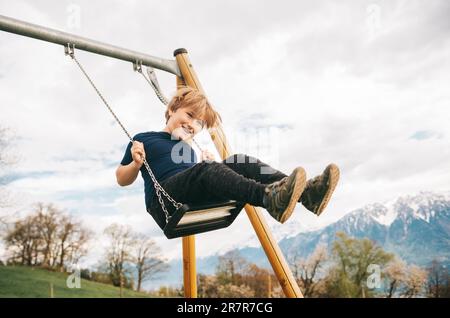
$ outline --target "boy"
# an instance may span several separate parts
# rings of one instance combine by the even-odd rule
[[[166,119],[166,126],[162,131],[140,133],[133,138],[134,142],[128,144],[125,154],[116,172],[117,181],[120,186],[132,185],[140,171],[145,183],[145,201],[147,210],[163,230],[166,222],[165,216],[154,190],[153,183],[143,164],[143,157],[146,159],[162,188],[175,200],[182,203],[200,203],[209,201],[229,199],[265,208],[273,218],[282,223],[290,217],[297,203],[301,202],[306,208],[317,215],[320,215],[328,203],[339,179],[339,168],[334,164],[328,165],[322,174],[306,182],[306,174],[303,168],[298,167],[288,176],[255,158],[242,154],[235,154],[220,162],[214,161],[214,157],[208,150],[201,153],[201,162],[197,163],[196,154],[187,142],[203,129],[216,126],[221,119],[219,114],[212,108],[205,96],[195,89],[188,87],[179,89],[168,105],[165,115]],[[171,215],[175,209],[163,195],[164,204]],[[260,173],[268,170],[274,173]]]

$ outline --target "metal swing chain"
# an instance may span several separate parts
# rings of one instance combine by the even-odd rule
[[[134,67],[135,71],[139,72],[147,82],[152,88],[160,101],[165,105],[168,105],[169,101],[167,99],[161,92],[159,88],[142,72],[142,66],[141,62],[138,61],[134,63]]]
[[[89,82],[110,112],[113,116],[116,121],[128,137],[133,144],[133,139],[109,105],[109,104],[98,89],[84,69],[75,56],[75,46],[68,43],[65,47],[65,54],[70,56],[76,63]],[[170,220],[170,216],[166,208],[163,200],[161,196],[161,192],[173,205],[176,209],[180,208],[183,204],[176,201],[165,191],[156,179],[146,159],[147,158],[143,158],[143,163],[151,178],[153,182],[156,193],[158,197],[158,200],[165,214],[166,222],[167,224]]]

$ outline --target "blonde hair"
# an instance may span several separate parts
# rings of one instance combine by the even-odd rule
[[[165,113],[166,125],[170,117],[169,110],[175,112],[181,108],[189,108],[192,112],[195,118],[203,119],[206,123],[206,127],[209,128],[217,126],[222,120],[218,112],[215,111],[212,106],[207,99],[206,96],[196,89],[187,86],[183,86],[177,90],[175,94],[172,98],[167,106],[167,109]]]

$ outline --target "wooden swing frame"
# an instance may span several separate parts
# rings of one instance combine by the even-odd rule
[[[186,85],[195,88],[204,93],[203,88],[189,59],[187,49],[178,49],[174,51],[175,61],[158,58],[145,54],[114,46],[45,27],[40,26],[0,15],[0,30],[66,46],[68,43],[76,45],[77,49],[86,51],[127,61],[134,63],[138,61],[143,65],[149,66],[175,74],[177,87]],[[295,298],[304,297],[286,261],[263,216],[261,209],[247,204],[244,208],[251,223],[286,297]],[[195,244],[195,235],[182,237],[183,261],[184,293],[186,298],[197,298],[197,290]],[[233,153],[220,123],[217,127],[208,130],[212,140],[221,158],[225,159]]]

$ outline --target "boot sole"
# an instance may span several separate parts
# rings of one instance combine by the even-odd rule
[[[340,178],[340,172],[338,167],[334,164],[330,164],[330,173],[329,182],[330,184],[326,193],[316,213],[314,213],[318,216],[322,213],[328,204]]]
[[[297,203],[306,186],[306,173],[304,169],[300,167],[299,167],[297,168],[296,169],[296,178],[294,188],[288,205],[281,217],[279,222],[284,223],[291,215],[292,214]]]

